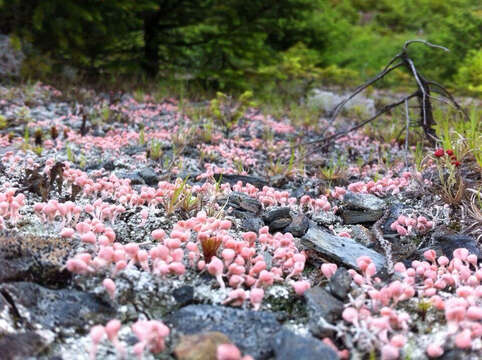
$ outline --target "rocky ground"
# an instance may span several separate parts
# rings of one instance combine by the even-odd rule
[[[368,137],[362,131],[350,133],[330,146],[312,153],[310,146],[291,151],[290,144],[310,140],[334,130],[323,117],[316,128],[296,127],[286,118],[274,118],[249,108],[229,131],[210,119],[204,103],[180,104],[171,98],[157,103],[148,96],[136,100],[132,95],[79,90],[74,99],[51,87],[38,85],[27,87],[1,87],[0,92],[0,359],[111,359],[116,358],[203,359],[308,359],[365,358],[402,359],[477,359],[482,353],[482,318],[480,248],[482,217],[476,199],[469,205],[449,206],[438,192],[436,161],[450,154],[429,155],[423,171],[414,171],[413,160],[397,142],[387,144]],[[481,170],[471,158],[463,158],[460,165],[468,188],[480,190]]]

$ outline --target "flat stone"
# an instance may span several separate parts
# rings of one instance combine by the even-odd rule
[[[303,245],[320,253],[326,257],[345,266],[359,270],[355,260],[361,256],[369,256],[375,264],[378,271],[382,269],[385,265],[385,257],[377,252],[362,245],[350,238],[336,236],[328,232],[323,230],[315,225],[311,225],[307,232],[302,238],[301,242]]]
[[[288,227],[287,227],[283,230],[290,233],[294,236],[297,237],[301,237],[305,234],[309,227],[309,220],[305,215],[301,214],[294,216],[291,222]]]
[[[348,192],[344,195],[343,202],[349,209],[376,211],[383,211],[387,206],[386,202],[374,195],[370,194]]]
[[[154,170],[155,169],[150,168],[149,166],[138,171],[138,175],[142,178],[147,185],[152,186],[157,186],[159,180],[158,176]]]
[[[228,199],[228,206],[232,207],[235,209],[250,212],[255,214],[259,214],[262,208],[261,203],[257,199],[253,198],[246,194],[238,192],[230,192]]]
[[[217,349],[219,345],[231,343],[231,342],[227,336],[219,332],[206,332],[206,333],[182,336],[178,345],[175,347],[174,352],[176,359],[181,360],[211,360],[217,358]]]
[[[296,334],[286,329],[283,329],[273,338],[272,342],[275,354],[275,360],[291,360],[295,359],[306,360],[334,360],[338,359],[337,353],[330,347],[319,340],[312,337],[304,337]]]
[[[273,313],[262,311],[254,311],[238,309],[223,306],[207,305],[189,305],[173,313],[168,314],[165,319],[168,324],[177,331],[188,335],[210,331],[216,331],[224,334],[241,350],[243,354],[252,356],[256,359],[269,359],[273,353],[271,339],[281,328]]]
[[[383,211],[374,211],[356,210],[344,209],[341,214],[344,224],[357,224],[375,222],[383,216]]]
[[[316,286],[318,287],[313,287],[305,291],[304,295],[307,305],[308,311],[310,318],[316,319],[322,317],[329,322],[333,323],[339,318],[343,310],[344,306],[343,302],[342,302],[336,298],[323,288]]]
[[[95,296],[91,294],[72,289],[52,290],[33,283],[25,282],[13,282],[0,285],[0,291],[3,295],[8,294],[20,317],[31,326],[40,325],[50,330],[54,330],[57,328],[63,329],[71,327],[79,329],[83,329],[88,321],[99,323],[104,323],[113,318],[116,313],[115,309]]]
[[[433,247],[438,249],[446,256],[450,259],[454,258],[453,257],[453,251],[459,248],[466,248],[471,253],[477,255],[478,258],[481,259],[481,254],[476,242],[475,239],[467,235],[461,234],[450,234],[443,234],[435,235],[434,238]]]
[[[25,332],[12,334],[6,334],[0,337],[0,358],[3,360],[16,360],[34,357],[42,352],[48,345],[44,339],[34,331],[29,331]]]
[[[330,279],[329,284],[330,292],[334,295],[341,300],[345,300],[351,288],[352,276],[348,273],[347,268],[339,267]]]
[[[264,178],[253,176],[244,175],[230,174],[214,174],[213,176],[217,182],[221,177],[221,183],[228,183],[234,185],[240,181],[245,184],[249,184],[253,185],[259,189],[260,189],[264,186],[270,185],[269,184],[268,180]]]

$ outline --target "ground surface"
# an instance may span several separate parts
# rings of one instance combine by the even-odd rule
[[[481,209],[473,206],[461,215],[461,206],[448,206],[437,193],[436,155],[421,172],[414,170],[412,155],[405,156],[403,144],[382,142],[356,131],[313,153],[310,146],[291,151],[292,142],[308,141],[334,130],[325,118],[316,119],[317,128],[297,127],[287,118],[274,118],[249,107],[236,123],[223,127],[204,103],[181,105],[175,100],[134,99],[131,95],[79,92],[76,101],[52,88],[38,85],[25,88],[1,88],[0,109],[0,359],[71,359],[131,357],[194,359],[240,359],[233,347],[223,356],[219,344],[234,343],[243,354],[258,359],[321,359],[346,358],[425,359],[428,355],[448,359],[478,358],[482,348],[482,318],[480,252]],[[469,159],[461,164],[468,189],[480,186],[480,169]],[[236,118],[235,110],[223,109],[222,116]]]

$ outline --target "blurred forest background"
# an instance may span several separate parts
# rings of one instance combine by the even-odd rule
[[[401,48],[406,40],[420,38],[450,48],[448,53],[421,45],[413,45],[410,50],[420,70],[429,77],[465,93],[482,95],[482,8],[479,0],[110,0],[0,0],[0,33],[9,35],[11,43],[25,54],[21,76],[25,79],[51,80],[57,78],[75,80],[100,79],[114,82],[121,78],[133,78],[145,80],[187,81],[207,90],[271,92],[284,87],[286,91],[304,91],[314,84],[351,86],[377,73]],[[407,73],[399,71],[382,82],[381,86],[402,86],[411,80]]]

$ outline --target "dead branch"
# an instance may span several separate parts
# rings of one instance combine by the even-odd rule
[[[405,103],[405,108],[408,112],[408,100],[414,97],[417,97],[420,109],[420,116],[419,123],[423,130],[428,140],[433,144],[438,140],[434,131],[435,120],[433,114],[431,100],[431,86],[438,89],[433,91],[445,98],[464,114],[465,118],[469,118],[465,111],[463,110],[446,88],[436,82],[425,79],[418,71],[413,61],[408,54],[408,46],[414,43],[421,43],[427,46],[449,52],[448,48],[420,39],[406,41],[401,52],[396,55],[392,58],[381,72],[371,79],[357,87],[349,96],[336,105],[332,112],[329,124],[330,126],[334,122],[347,102],[392,71],[402,66],[406,68],[416,81],[418,90],[412,94],[395,103],[387,105],[370,118],[347,130],[341,131],[329,136],[303,143],[302,145],[312,144],[317,143],[328,142],[354,131],[374,120],[382,114],[397,106]],[[394,65],[397,60],[401,60]],[[444,100],[437,98],[435,100]]]
[[[373,116],[366,120],[356,125],[349,129],[341,131],[327,137],[322,138],[303,143],[303,145],[307,145],[311,144],[331,141],[338,138],[343,136],[362,127],[390,110],[395,107],[398,106],[412,98],[419,96],[419,91],[416,92],[403,98],[399,101],[385,106],[380,110]]]

